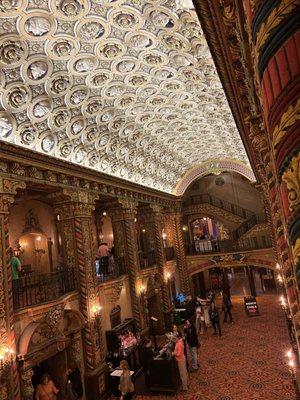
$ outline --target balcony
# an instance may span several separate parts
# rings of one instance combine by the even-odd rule
[[[249,210],[243,208],[239,206],[229,202],[225,200],[220,199],[214,196],[207,194],[201,194],[199,195],[195,195],[190,197],[184,201],[183,205],[186,206],[202,204],[210,204],[214,206],[222,209],[238,216],[244,219],[247,219],[253,215],[253,212]]]
[[[110,259],[109,261],[108,268],[103,268],[103,264],[101,267],[101,261],[100,264],[100,268],[97,268],[97,277],[99,282],[102,283],[110,281],[118,278],[126,274],[126,266],[125,259],[124,257],[120,257],[118,258]]]
[[[13,297],[14,309],[16,310],[27,307],[31,307],[42,303],[46,303],[57,299],[63,295],[76,290],[77,288],[77,278],[75,268],[67,268],[46,274],[32,274],[27,276],[21,277],[17,280],[13,281]]]
[[[272,243],[269,237],[263,236],[259,237],[252,237],[239,242],[231,240],[225,240],[221,241],[215,240],[206,240],[200,241],[196,249],[194,244],[187,243],[185,247],[186,255],[199,255],[207,253],[215,253],[238,252],[270,248],[272,247]]]
[[[173,247],[165,247],[165,255],[166,261],[171,261],[175,259],[175,251]]]
[[[140,266],[141,269],[145,269],[156,265],[156,258],[155,251],[153,250],[151,250],[147,252],[140,252],[139,256]]]

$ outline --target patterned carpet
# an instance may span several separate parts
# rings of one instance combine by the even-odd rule
[[[212,335],[212,328],[209,328],[207,333],[202,336],[199,360],[201,367],[198,372],[190,374],[189,391],[185,393],[180,391],[173,397],[163,395],[151,396],[136,395],[134,400],[164,400],[168,399],[181,400],[297,400],[292,379],[287,364],[286,352],[290,349],[288,333],[283,313],[279,305],[278,295],[265,295],[258,298],[258,303],[261,315],[256,317],[249,318],[245,315],[242,298],[238,297],[233,298],[233,318],[235,322],[231,325],[225,323],[222,327],[222,337]]]

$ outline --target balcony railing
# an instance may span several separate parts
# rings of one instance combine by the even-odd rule
[[[246,219],[250,217],[250,216],[254,214],[252,211],[245,209],[237,205],[210,195],[208,194],[198,194],[200,195],[195,195],[190,197],[184,201],[184,206],[206,203],[210,204],[239,216]]]
[[[220,253],[241,251],[245,251],[261,249],[270,248],[272,247],[272,243],[269,237],[262,236],[260,237],[254,237],[238,242],[230,240],[219,241],[215,240],[206,240],[200,241],[196,248],[194,244],[186,244],[185,249],[187,255],[194,255],[206,253]]]
[[[106,282],[117,278],[121,276],[126,274],[126,268],[125,259],[124,257],[120,257],[118,258],[111,259],[110,258],[109,263],[107,270],[100,267],[100,269],[97,268],[97,276],[100,283]]]
[[[156,260],[155,251],[153,250],[151,250],[147,252],[141,252],[139,256],[140,262],[140,268],[143,269],[151,267],[155,265],[156,265]]]
[[[44,274],[37,274],[33,273],[32,275],[21,277],[18,279],[13,281],[13,295],[14,309],[18,309],[26,307],[30,307],[39,304],[55,300],[62,295],[73,291],[77,289],[77,282],[76,273],[74,268],[65,268],[52,273]]]
[[[265,214],[257,215],[253,214],[244,222],[232,233],[233,239],[238,240],[238,238],[239,238],[247,232],[253,227],[258,224],[262,224],[267,222],[267,219]]]

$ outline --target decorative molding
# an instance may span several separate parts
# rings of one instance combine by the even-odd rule
[[[276,147],[279,143],[285,136],[287,133],[287,129],[293,125],[299,120],[300,120],[300,100],[299,98],[295,106],[291,105],[289,106],[287,110],[282,116],[279,124],[275,126],[273,133],[273,146]],[[276,148],[275,151],[276,153]]]
[[[183,195],[192,182],[199,178],[212,173],[217,175],[224,171],[230,171],[238,173],[253,182],[256,180],[255,176],[252,170],[247,165],[235,160],[228,159],[224,160],[212,160],[195,167],[188,171],[186,173],[177,184],[174,190],[173,189],[173,194],[179,196]]]
[[[300,206],[300,152],[298,155],[292,158],[289,167],[285,171],[282,176],[282,180],[286,183],[288,192],[289,207],[290,211],[297,210]]]

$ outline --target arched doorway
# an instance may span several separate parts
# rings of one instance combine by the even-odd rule
[[[21,335],[18,343],[17,352],[19,363],[19,369],[21,380],[21,386],[22,400],[33,400],[35,389],[41,377],[44,373],[48,373],[53,381],[60,391],[57,400],[63,399],[66,394],[66,383],[65,379],[68,367],[71,363],[76,365],[82,373],[84,369],[83,360],[81,331],[84,325],[84,319],[81,313],[76,310],[66,309],[58,306],[51,309],[36,321],[32,322],[26,326]]]

